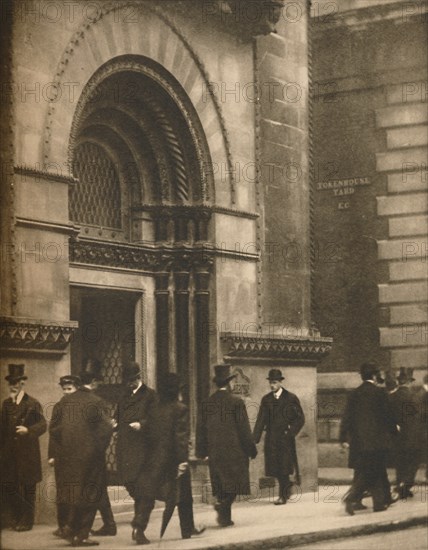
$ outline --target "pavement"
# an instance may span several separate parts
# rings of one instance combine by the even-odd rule
[[[181,539],[177,511],[173,516],[164,536],[160,541],[159,533],[163,508],[158,506],[153,512],[146,534],[151,543],[147,548],[158,548],[164,550],[244,550],[281,548],[305,545],[321,541],[401,530],[417,526],[426,526],[428,513],[428,488],[425,483],[414,487],[415,497],[394,504],[384,512],[373,513],[371,499],[364,499],[368,509],[350,516],[345,513],[341,500],[349,486],[329,483],[320,486],[317,492],[293,495],[285,506],[274,506],[272,497],[255,499],[250,497],[233,505],[232,514],[235,525],[227,528],[219,528],[216,523],[216,515],[211,505],[199,504],[194,506],[195,524],[206,524],[207,530],[200,536],[185,540]],[[1,547],[6,550],[33,550],[39,548],[46,550],[57,550],[70,547],[67,542],[56,538],[52,535],[55,525],[36,525],[31,532],[18,533],[6,529],[2,534]],[[123,511],[115,514],[118,525],[118,534],[114,537],[98,537],[100,548],[114,550],[128,549],[136,544],[131,539],[131,529],[129,523],[132,517],[131,511]],[[102,524],[97,517],[94,527],[98,528]]]

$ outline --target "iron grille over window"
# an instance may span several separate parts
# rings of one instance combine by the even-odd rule
[[[76,147],[73,168],[74,175],[78,178],[79,183],[72,187],[70,193],[70,216],[72,220],[84,224],[93,225],[111,228],[121,228],[121,199],[119,178],[114,164],[103,148],[96,144],[85,142]]]

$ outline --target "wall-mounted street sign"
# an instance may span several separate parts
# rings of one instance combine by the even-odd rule
[[[317,191],[332,191],[332,195],[336,197],[343,197],[353,195],[357,187],[366,186],[371,184],[370,178],[366,177],[355,177],[357,178],[341,179],[336,179],[317,183]],[[349,209],[351,203],[348,201],[339,201],[338,206],[339,210]]]

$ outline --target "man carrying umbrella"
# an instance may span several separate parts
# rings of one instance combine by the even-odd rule
[[[298,470],[295,438],[303,426],[305,421],[304,414],[297,396],[285,389],[280,382],[285,379],[279,369],[271,369],[267,378],[272,391],[266,395],[262,399],[253,433],[254,441],[258,444],[265,429],[266,431],[264,446],[265,460],[265,470],[266,476],[278,478],[279,487],[279,497],[275,502],[276,506],[286,504],[290,485],[289,477],[295,470],[298,477]]]
[[[161,533],[162,537],[177,504],[179,515],[182,539],[187,539],[194,535],[198,535],[205,531],[204,527],[197,529],[194,524],[193,511],[193,503],[191,491],[191,479],[188,464],[189,430],[189,417],[188,408],[178,400],[180,388],[178,376],[174,373],[167,373],[158,383],[159,402],[155,420],[156,443],[150,458],[148,470],[150,474],[144,481],[144,493],[147,497],[150,493],[154,498],[165,501],[165,509],[162,522]]]
[[[196,455],[201,458],[209,457],[209,467],[213,494],[217,499],[215,506],[218,524],[222,527],[234,526],[231,516],[231,506],[238,494],[250,495],[249,464],[249,458],[256,458],[257,450],[252,438],[248,417],[244,401],[230,393],[229,383],[235,376],[230,374],[230,364],[214,365],[215,375],[213,380],[217,387],[217,391],[201,404],[197,434]]]

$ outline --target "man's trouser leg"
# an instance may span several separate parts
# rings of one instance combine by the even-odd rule
[[[132,527],[141,529],[143,532],[146,530],[150,517],[152,509],[153,511],[155,501],[153,499],[149,499],[137,497],[134,504],[134,517],[132,521]]]
[[[368,486],[363,465],[362,460],[360,460],[360,464],[354,469],[354,474],[352,483],[345,500],[352,503],[360,502],[363,497],[365,491],[367,490]]]
[[[32,527],[34,523],[35,510],[36,492],[36,484],[29,484],[27,485],[20,485],[19,490],[21,497],[21,511],[20,524],[21,524],[27,527]]]
[[[367,487],[372,495],[373,505],[373,510],[376,511],[382,510],[385,506],[385,478],[386,472],[385,453],[382,451],[375,451],[367,454],[365,458],[364,471],[365,478],[367,481]]]
[[[86,504],[84,505],[78,505],[74,507],[73,521],[71,527],[73,536],[74,536],[81,540],[86,540],[89,536],[90,530],[94,521],[96,513],[97,508],[97,504]]]
[[[283,475],[278,478],[279,490],[279,497],[288,500],[290,487],[290,482],[289,475]]]
[[[109,497],[106,484],[102,486],[102,491],[98,506],[102,518],[103,524],[107,527],[115,527],[116,523],[113,514]]]

